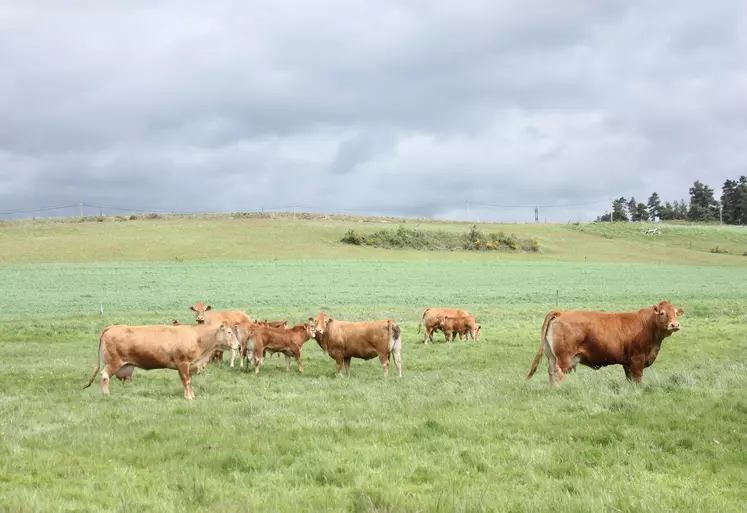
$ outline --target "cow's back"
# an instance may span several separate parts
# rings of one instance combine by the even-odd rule
[[[563,311],[548,325],[548,336],[552,341],[553,351],[559,356],[566,353],[571,355],[580,354],[582,363],[603,364],[609,362],[627,361],[626,355],[637,341],[642,341],[646,338],[645,327],[636,316],[626,312]]]
[[[190,326],[178,325],[129,326],[125,325],[113,325],[107,329],[102,338],[102,352],[106,355],[115,356],[124,361],[136,364],[144,369],[157,368],[168,365],[182,357],[190,356],[197,344],[197,336]]]
[[[334,320],[328,324],[326,334],[328,338],[328,352],[341,351],[345,357],[356,357],[364,359],[374,358],[388,349],[390,336],[389,329],[390,321],[386,320],[355,322]]]

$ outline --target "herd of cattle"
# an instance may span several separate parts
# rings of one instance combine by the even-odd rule
[[[389,372],[389,362],[394,359],[398,376],[402,376],[402,340],[400,327],[390,319],[356,322],[337,320],[322,312],[295,327],[287,327],[287,321],[254,320],[242,310],[218,311],[200,302],[188,308],[195,313],[196,325],[184,325],[175,320],[171,325],[111,325],[101,330],[95,369],[85,388],[90,387],[100,369],[102,393],[109,394],[109,379],[113,376],[123,381],[131,380],[134,369],[177,369],[183,383],[185,399],[194,399],[190,374],[200,372],[211,362],[222,362],[223,352],[231,350],[230,367],[234,366],[236,356],[240,354],[240,366],[253,364],[255,374],[259,372],[267,354],[285,354],[286,370],[290,370],[291,357],[295,358],[300,372],[304,371],[300,357],[302,346],[313,338],[325,353],[335,360],[339,376],[343,365],[349,377],[351,358],[369,360],[378,357],[386,377]],[[685,312],[666,301],[631,312],[566,311],[556,310],[547,314],[541,328],[541,344],[526,379],[532,378],[543,355],[547,356],[550,385],[558,386],[566,374],[581,364],[595,369],[618,364],[623,367],[627,379],[640,383],[644,369],[654,363],[664,339],[681,329],[678,319]],[[452,308],[425,308],[419,319],[418,332],[425,325],[424,343],[433,342],[433,332],[442,331],[448,344],[457,336],[478,342],[481,329],[474,316],[465,310]],[[106,367],[101,370],[101,359]]]

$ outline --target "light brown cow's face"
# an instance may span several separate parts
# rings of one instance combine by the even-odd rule
[[[684,314],[684,310],[681,308],[676,308],[668,301],[663,301],[653,307],[658,327],[662,330],[671,333],[678,332],[681,328],[678,317]]]
[[[314,331],[314,336],[321,336],[324,332],[331,319],[332,318],[323,313],[319,313],[315,318],[309,318],[309,324],[313,325]]]
[[[205,322],[205,316],[206,312],[211,310],[213,308],[209,305],[205,305],[203,302],[199,302],[195,305],[188,308],[196,313],[196,320],[199,325]]]
[[[235,324],[232,326],[222,322],[219,326],[216,335],[216,339],[218,343],[216,348],[220,349],[224,347],[235,350],[240,349],[240,344],[237,336],[239,325]]]
[[[443,329],[445,324],[445,321],[446,317],[442,315],[438,315],[437,314],[435,327]]]
[[[314,338],[315,336],[316,330],[315,326],[308,322],[303,325],[304,326],[306,331],[306,335],[310,338]]]

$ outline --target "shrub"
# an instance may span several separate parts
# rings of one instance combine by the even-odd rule
[[[443,230],[422,230],[418,228],[406,228],[402,225],[395,230],[378,230],[365,236],[352,229],[348,230],[339,242],[359,246],[363,245],[390,249],[445,250],[493,251],[497,250],[510,251],[539,251],[539,242],[535,239],[520,239],[514,235],[506,236],[502,231],[488,234],[481,233],[474,224],[467,233],[461,233]]]
[[[363,237],[356,233],[354,229],[350,229],[346,233],[341,240],[341,242],[349,244],[357,245],[361,245],[363,242]]]
[[[722,248],[718,246],[715,246],[710,249],[710,253],[726,254],[728,253],[728,250],[726,248]]]

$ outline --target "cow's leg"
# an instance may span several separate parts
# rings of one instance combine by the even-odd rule
[[[644,358],[636,358],[631,361],[630,366],[630,370],[632,377],[633,381],[639,384],[642,383],[642,379],[644,364]]]
[[[634,379],[633,378],[630,366],[626,365],[623,364],[623,368],[627,380],[631,381]]]
[[[341,373],[343,365],[343,358],[340,356],[334,356],[335,360],[337,369],[337,375],[341,377]],[[349,364],[348,367],[349,369]]]
[[[345,358],[344,359],[344,364],[346,376],[350,377],[350,371],[351,357],[347,357]]]
[[[380,354],[379,357],[384,373],[384,376],[387,377],[389,372],[388,369],[388,356],[385,352],[385,354]]]
[[[230,367],[234,368],[234,363],[236,355],[236,350],[232,348],[231,347],[230,353],[231,351],[230,363]]]
[[[189,362],[185,362],[179,364],[177,368],[178,372],[183,384],[184,390],[184,397],[189,400],[194,399],[194,396],[191,389],[191,379],[189,371]]]
[[[294,351],[294,356],[298,366],[299,370],[299,372],[303,373],[304,371],[303,365],[302,365],[300,357],[300,349],[296,349],[298,350]]]
[[[565,367],[556,359],[554,367],[554,386],[557,387],[561,384],[566,375],[565,369],[568,367]]]
[[[285,354],[286,367],[286,371],[290,373],[291,359],[290,355]]]
[[[401,350],[402,342],[400,337],[394,340],[391,352],[394,358],[395,363],[397,370],[398,376],[402,378],[402,361]]]
[[[424,335],[424,344],[428,344],[430,339],[431,343],[432,341],[432,335],[428,328],[426,327]]]

